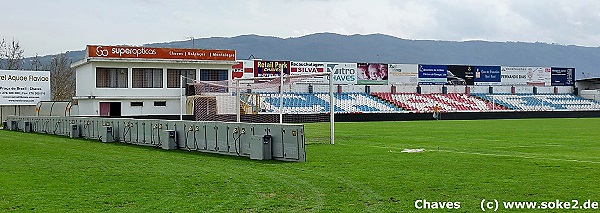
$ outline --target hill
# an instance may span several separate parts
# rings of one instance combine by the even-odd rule
[[[228,38],[222,37],[215,37],[190,40],[148,44],[145,46],[158,47],[189,48],[224,49],[236,49],[238,59],[247,59],[253,57],[268,60],[325,61],[356,62],[411,63],[434,64],[494,65],[575,67],[577,71],[577,79],[600,76],[600,60],[600,47],[588,47],[541,43],[510,42],[468,41],[460,42],[452,41],[418,40],[409,40],[381,34],[361,35],[344,35],[329,33],[319,33],[299,37],[286,39],[274,37],[254,35],[245,35]],[[84,57],[84,50],[67,52],[67,57],[76,62]],[[48,64],[52,56],[44,56],[41,61]]]

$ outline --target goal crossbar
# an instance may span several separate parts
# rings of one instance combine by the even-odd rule
[[[278,109],[279,119],[279,123],[283,123],[283,116],[284,112],[283,108],[284,90],[284,85],[301,84],[316,84],[325,86],[328,85],[329,101],[330,139],[330,144],[334,144],[334,128],[336,99],[334,93],[334,85],[332,79],[333,73],[329,72],[325,72],[323,73],[309,73],[285,75],[255,77],[235,78],[230,80],[216,81],[201,81],[181,76],[181,87],[182,91],[181,110],[181,114],[183,114],[183,96],[185,95],[183,91],[183,84],[194,85],[195,89],[201,88],[202,92],[196,91],[196,95],[200,94],[207,95],[214,95],[212,93],[235,95],[236,122],[241,122],[241,95],[242,91],[254,89],[266,89],[279,88],[279,105]],[[188,79],[188,81],[193,83],[185,83],[184,78]],[[317,82],[311,81],[309,79],[317,79]],[[322,81],[318,77],[323,77]],[[328,80],[324,78],[328,76]]]

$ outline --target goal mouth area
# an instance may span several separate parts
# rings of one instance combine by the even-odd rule
[[[236,122],[247,121],[261,123],[284,123],[311,122],[330,122],[331,142],[333,144],[333,127],[335,108],[340,109],[336,104],[333,81],[330,81],[332,73],[327,72],[315,73],[289,74],[270,76],[248,77],[217,81],[209,81],[191,80],[187,83],[185,92],[190,104],[187,111],[190,115],[192,111],[198,121],[217,121]]]

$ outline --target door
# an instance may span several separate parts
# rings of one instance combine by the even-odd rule
[[[108,115],[112,117],[120,117],[121,115],[121,102],[110,102],[110,108],[109,113]]]
[[[100,111],[99,115],[102,116],[109,117],[109,116],[113,117],[117,117],[121,116],[121,102],[100,102]]]
[[[102,116],[108,116],[110,115],[111,103],[109,102],[101,102],[99,103],[100,105],[100,111],[99,115]]]

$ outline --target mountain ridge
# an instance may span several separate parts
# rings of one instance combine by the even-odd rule
[[[188,48],[217,49],[235,49],[238,60],[248,59],[252,57],[267,60],[276,60],[352,62],[367,62],[429,64],[478,65],[531,66],[564,67],[576,67],[576,79],[600,76],[600,47],[589,47],[573,45],[552,44],[537,42],[533,43],[525,42],[504,42],[475,40],[465,41],[415,40],[400,38],[385,34],[353,35],[344,35],[333,33],[316,33],[298,37],[283,38],[250,34],[231,37],[221,37],[199,38],[193,40],[152,43],[142,45],[150,47]],[[67,51],[67,57],[74,62],[84,58],[84,50],[78,51]],[[53,55],[40,56],[40,61],[48,63]]]

